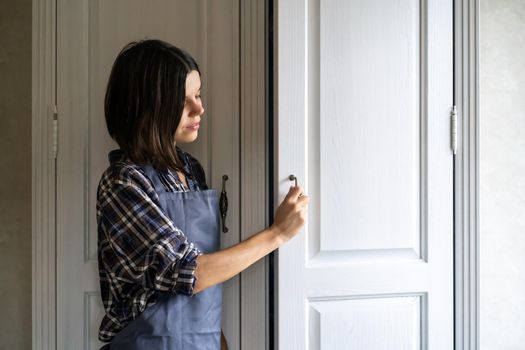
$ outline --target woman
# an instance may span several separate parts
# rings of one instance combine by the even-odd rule
[[[207,187],[203,168],[197,160],[179,148],[177,144],[192,142],[197,138],[198,126],[204,112],[200,94],[200,71],[194,59],[185,51],[159,40],[144,40],[126,45],[114,62],[108,83],[105,99],[105,113],[108,132],[120,147],[108,153],[109,166],[103,173],[97,189],[98,255],[101,294],[106,313],[99,327],[99,340],[109,343],[103,347],[113,350],[151,350],[228,349],[221,329],[222,283],[242,271],[292,238],[305,223],[309,199],[300,186],[292,187],[276,211],[274,224],[232,247],[220,251],[218,192]]]

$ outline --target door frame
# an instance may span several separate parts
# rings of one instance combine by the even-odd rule
[[[56,173],[57,115],[55,108],[57,104],[56,73],[57,0],[33,0],[32,5],[32,349],[56,349],[57,344],[56,333],[56,265]],[[240,80],[241,96],[239,103],[241,113],[240,146],[241,163],[240,168],[241,193],[239,199],[242,214],[239,219],[241,240],[266,227],[269,220],[269,195],[268,176],[269,144],[267,96],[267,1],[239,1],[240,51]],[[241,349],[269,349],[269,259],[267,255],[240,273],[240,331]]]
[[[454,5],[454,102],[457,108],[457,151],[454,158],[454,198],[455,264],[455,349],[479,350],[479,179],[479,0],[455,0]]]
[[[56,139],[53,133],[54,117],[53,108],[56,104],[56,0],[33,0],[32,5],[32,349],[56,349],[56,195],[56,165],[53,146]]]

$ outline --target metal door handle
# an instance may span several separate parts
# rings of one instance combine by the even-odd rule
[[[297,188],[297,177],[292,174],[290,175],[289,176],[289,180],[292,180],[290,181],[294,180],[295,181],[295,185]]]
[[[294,175],[292,174],[288,176],[289,180],[291,180],[295,181],[295,187],[297,187],[297,177]],[[303,193],[302,193],[298,196],[301,197],[303,196]]]
[[[220,210],[222,221],[222,230],[224,234],[230,230],[225,226],[225,221],[227,213],[228,207],[228,203],[227,194],[225,190],[225,181],[228,180],[228,176],[226,174],[222,176],[222,189],[219,202]]]

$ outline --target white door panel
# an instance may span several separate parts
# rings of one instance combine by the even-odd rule
[[[356,0],[300,1],[278,1],[277,9],[276,72],[276,173],[280,203],[291,184],[288,176],[293,173],[310,197],[309,219],[303,230],[279,250],[277,274],[278,306],[278,349],[401,349],[453,349],[453,279],[452,154],[450,150],[449,115],[452,104],[452,1],[372,1]]]

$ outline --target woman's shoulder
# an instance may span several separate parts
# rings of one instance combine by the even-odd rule
[[[143,169],[137,164],[125,159],[117,159],[110,163],[110,164],[103,172],[100,179],[97,192],[110,190],[118,186],[133,187],[143,190],[148,195],[154,197],[156,193],[150,179],[146,175]]]

